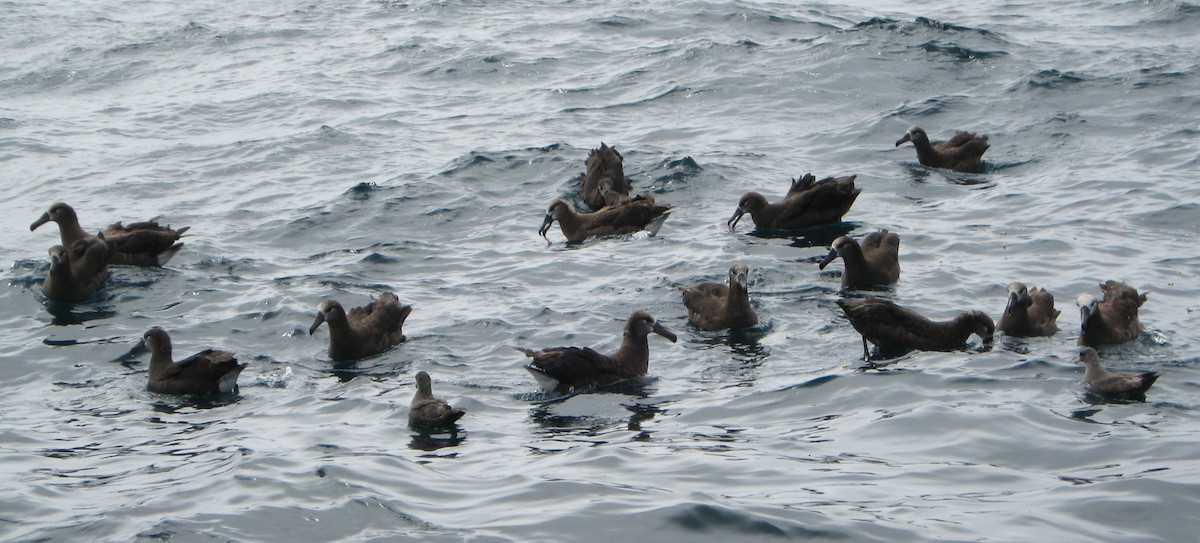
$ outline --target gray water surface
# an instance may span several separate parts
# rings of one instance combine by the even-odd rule
[[[768,541],[1188,541],[1200,526],[1200,384],[1197,170],[1200,165],[1200,5],[1187,2],[854,2],[803,4],[760,2],[140,2],[103,0],[82,3],[4,2],[0,11],[0,260],[10,262],[0,300],[0,539],[15,541]],[[840,263],[818,272],[817,263],[837,235],[861,236],[882,227],[901,235],[901,281],[877,293],[940,320],[974,308],[999,318],[1011,280],[1050,289],[1062,311],[1059,335],[1025,340],[998,336],[994,348],[907,355],[878,370],[861,370],[861,339],[837,309]],[[62,306],[40,295],[54,225],[29,233],[28,225],[56,200],[73,204],[87,230],[152,217],[190,229],[184,250],[163,270],[113,268],[108,286],[88,303]],[[633,186],[677,207],[657,236],[634,235],[567,245],[555,227],[549,247],[536,233],[550,199],[573,195],[588,151],[603,141],[620,149]],[[1133,343],[1100,350],[1109,368],[1164,372],[1145,403],[1097,403],[1085,394],[1075,350],[1079,318],[1073,299],[1109,278],[1152,292],[1140,315],[1148,331]],[[540,392],[514,347],[587,346],[615,350],[624,320],[636,309],[648,310],[681,335],[677,345],[651,336],[651,373],[641,381],[570,397]],[[178,357],[212,346],[236,351],[248,366],[235,400],[201,401],[147,392],[146,358],[125,355],[145,330],[155,324],[171,332]],[[774,200],[805,173],[857,176],[863,192],[843,223],[788,233],[753,231],[747,216],[733,233],[724,225],[741,194],[754,189]],[[307,335],[318,301],[331,296],[352,308],[389,289],[414,306],[405,344],[365,361],[334,363],[325,355],[327,329]],[[687,323],[678,287],[724,279],[732,262],[746,262],[761,325],[745,332],[703,332]],[[893,145],[911,124],[941,140],[964,128],[991,136],[984,173],[963,174],[921,167],[911,147]],[[405,427],[414,374],[431,373],[435,393],[468,410],[457,435],[420,436]]]

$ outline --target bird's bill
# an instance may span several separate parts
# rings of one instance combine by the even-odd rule
[[[906,132],[905,135],[900,138],[900,139],[896,141],[895,146],[899,146],[907,142],[911,142],[911,134]]]
[[[44,212],[39,218],[30,225],[30,232],[35,230],[42,225],[50,221],[50,217],[49,212]]]
[[[554,218],[551,214],[547,214],[538,232],[541,237],[545,238],[549,244],[549,241],[547,235],[548,231],[554,222]]]
[[[310,327],[308,331],[309,335],[313,335],[318,328],[325,320],[325,313],[322,311],[318,311],[317,315],[313,323]]]
[[[739,206],[731,217],[727,222],[728,227],[731,229],[735,228],[737,223],[744,214],[745,210],[740,206]]]
[[[822,270],[828,265],[835,260],[838,256],[837,249],[831,248],[828,254],[820,261],[819,265],[819,269]]]
[[[677,335],[672,331],[668,328],[660,323],[655,322],[652,329],[655,333],[669,340],[673,343],[677,342]]]

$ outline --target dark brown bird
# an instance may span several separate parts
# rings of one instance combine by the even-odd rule
[[[1008,300],[1002,316],[998,323],[997,328],[1008,336],[1021,337],[1052,336],[1058,331],[1056,320],[1061,312],[1055,309],[1053,295],[1043,289],[1028,289],[1024,283],[1014,282],[1008,285]]]
[[[646,311],[638,310],[631,315],[626,324],[621,345],[616,352],[610,355],[603,355],[589,348],[559,347],[536,351],[525,348],[516,348],[534,360],[525,367],[535,378],[543,390],[565,392],[573,388],[595,385],[601,386],[647,374],[649,360],[648,335],[653,332],[676,343],[678,337],[665,326],[658,322]]]
[[[853,326],[863,336],[864,360],[869,361],[868,341],[885,350],[903,349],[908,350],[951,351],[961,349],[971,334],[975,333],[981,337],[984,345],[991,345],[995,327],[991,318],[979,311],[965,311],[949,321],[935,322],[913,311],[886,300],[875,297],[864,299],[843,299],[838,302]]]
[[[177,230],[159,225],[156,218],[149,221],[134,223],[124,226],[119,222],[109,226],[98,237],[106,242],[113,251],[109,264],[154,267],[162,266],[184,246],[176,241],[190,228],[186,227]],[[95,236],[87,233],[80,225],[75,210],[67,204],[59,202],[54,204],[30,226],[31,232],[47,222],[53,221],[58,225],[62,245],[68,247],[77,240]]]
[[[402,305],[395,294],[386,292],[365,306],[353,308],[347,313],[338,301],[327,299],[319,303],[317,315],[308,332],[312,336],[322,323],[326,322],[330,331],[328,354],[335,361],[358,359],[377,354],[406,340],[401,328],[412,309],[412,305]]]
[[[1098,354],[1092,347],[1081,347],[1079,362],[1086,365],[1084,380],[1087,387],[1093,392],[1099,395],[1121,399],[1131,399],[1144,401],[1146,392],[1162,374],[1158,372],[1141,372],[1137,373],[1111,372],[1102,367]]]
[[[822,270],[836,258],[841,257],[844,263],[844,270],[842,274],[842,288],[859,288],[897,283],[900,275],[898,253],[900,242],[899,236],[885,229],[865,236],[861,244],[848,236],[841,236],[834,240],[830,251],[818,266]]]
[[[748,267],[743,264],[734,264],[729,270],[728,285],[713,283],[705,283],[681,289],[683,301],[688,311],[688,317],[697,326],[703,330],[713,331],[718,330],[748,328],[758,324],[758,318],[750,302],[748,295]]]
[[[606,205],[606,200],[602,186],[607,182],[608,190],[621,195],[628,195],[631,188],[630,184],[625,177],[623,169],[623,156],[613,147],[609,147],[602,142],[600,149],[591,149],[586,162],[586,172],[581,175],[581,182],[580,197],[585,204],[593,210],[598,210]]]
[[[111,255],[109,247],[95,237],[87,237],[73,242],[68,250],[59,245],[52,246],[49,250],[50,262],[50,270],[42,285],[43,294],[49,299],[61,302],[82,302],[102,288],[107,279],[107,264]]]
[[[154,392],[170,394],[216,395],[237,392],[237,377],[248,364],[239,364],[234,354],[230,352],[208,349],[177,362],[173,362],[171,341],[166,331],[159,327],[153,327],[144,334],[135,351],[148,348],[152,352],[149,368],[149,389]]]
[[[431,378],[426,372],[422,371],[416,374],[417,390],[411,402],[408,415],[410,426],[421,428],[443,428],[451,426],[458,420],[466,414],[465,409],[454,409],[445,400],[435,397],[432,392]]]
[[[932,144],[924,129],[913,126],[895,143],[897,147],[906,142],[912,142],[916,150],[919,162],[926,167],[945,168],[960,172],[972,173],[979,171],[983,155],[989,147],[988,136],[961,131],[948,141]]]
[[[801,178],[794,180],[786,196],[777,203],[768,203],[765,197],[756,192],[749,192],[742,196],[734,213],[727,223],[731,230],[745,213],[749,212],[757,228],[772,229],[796,229],[818,224],[838,222],[851,207],[862,190],[855,188],[856,175],[818,180],[813,175],[807,174]]]
[[[551,202],[539,232],[550,243],[546,234],[554,222],[558,222],[563,233],[569,242],[577,242],[596,236],[628,234],[644,230],[655,235],[669,215],[672,206],[664,204],[658,204],[652,199],[635,200],[613,207],[607,207],[591,213],[578,213],[572,205],[565,200],[557,199]]]
[[[1076,301],[1081,313],[1081,333],[1077,343],[1082,346],[1091,346],[1123,343],[1137,338],[1144,329],[1138,318],[1138,309],[1147,300],[1147,294],[1139,294],[1137,290],[1123,282],[1110,280],[1100,284],[1104,299],[1098,302],[1094,296],[1087,294],[1078,295]]]
[[[655,198],[648,192],[632,196],[612,190],[610,180],[603,179],[600,186],[600,191],[605,201],[605,207],[615,207],[626,204],[635,202],[644,201],[651,204],[655,203]]]

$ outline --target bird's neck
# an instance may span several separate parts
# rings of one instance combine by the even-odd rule
[[[71,245],[75,241],[86,238],[90,236],[87,232],[83,230],[78,221],[68,221],[70,222],[59,223],[60,237],[63,246],[69,249]]]
[[[626,334],[623,338],[621,346],[612,358],[616,359],[624,365],[627,365],[636,369],[638,373],[645,373],[648,368],[648,364],[649,354],[647,337],[634,338],[632,335]]]

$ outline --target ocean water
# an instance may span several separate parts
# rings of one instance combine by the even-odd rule
[[[1179,1],[947,2],[292,2],[93,2],[0,2],[0,261],[6,262],[0,301],[0,539],[8,541],[1091,541],[1188,541],[1200,527],[1200,326],[1200,213],[1195,186],[1200,158],[1200,4]],[[818,272],[817,263],[838,234],[864,235],[882,227],[901,235],[901,282],[878,293],[939,319],[973,308],[999,318],[1009,281],[1050,289],[1062,311],[1057,336],[1025,340],[998,336],[994,348],[907,355],[878,370],[860,367],[861,340],[838,310],[840,263]],[[189,230],[185,249],[164,269],[113,268],[107,288],[85,304],[53,305],[40,294],[54,227],[27,228],[55,200],[73,204],[87,229],[154,217]],[[555,226],[548,246],[536,233],[550,199],[573,195],[588,151],[602,142],[618,147],[635,189],[677,206],[657,236],[634,235],[567,245]],[[1145,403],[1099,403],[1084,393],[1075,349],[1079,319],[1073,298],[1111,278],[1151,292],[1140,316],[1148,331],[1135,342],[1101,350],[1109,368],[1163,371]],[[650,337],[650,375],[636,383],[569,396],[540,393],[513,347],[587,346],[615,350],[626,316],[646,308],[681,336],[677,344]],[[156,324],[171,332],[178,358],[210,346],[233,350],[248,364],[237,399],[212,402],[152,394],[145,389],[148,358],[126,355],[143,331]],[[724,225],[741,194],[754,189],[775,199],[803,173],[856,176],[863,193],[841,223],[787,234]],[[389,289],[414,306],[405,344],[365,361],[334,363],[325,355],[327,329],[307,335],[318,301],[329,296],[354,307]],[[688,324],[677,288],[723,278],[734,261],[751,267],[750,291],[763,324],[741,332],[703,332]],[[892,145],[913,124],[942,140],[962,128],[990,135],[985,172],[962,174],[920,167],[911,148]],[[421,436],[405,427],[414,374],[430,372],[436,394],[469,410],[457,435]]]

